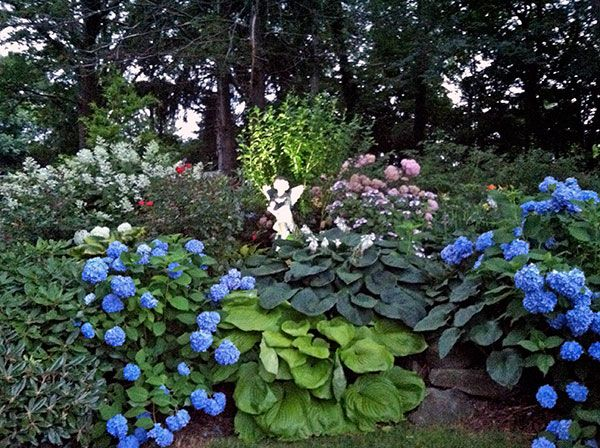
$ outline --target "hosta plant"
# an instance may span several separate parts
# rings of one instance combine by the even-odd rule
[[[96,425],[94,432],[99,444],[109,444],[110,436],[126,446],[152,439],[160,446],[169,446],[173,441],[173,433],[186,426],[190,419],[186,406],[190,405],[213,416],[224,411],[226,397],[222,392],[211,393],[214,366],[229,366],[237,361],[239,352],[235,345],[216,332],[220,316],[217,305],[222,297],[219,293],[254,287],[254,279],[241,277],[239,271],[232,270],[207,292],[211,280],[207,270],[216,261],[205,254],[203,243],[197,240],[182,241],[177,235],[130,247],[117,240],[110,242],[103,256],[86,260],[81,276],[89,287],[83,301],[88,305],[80,320],[81,337],[88,340],[87,346],[101,357],[112,359],[110,369],[105,374],[108,384],[108,399],[100,408],[101,421]]]
[[[324,315],[307,316],[297,311],[286,301],[266,310],[259,305],[256,292],[233,293],[223,299],[223,319],[220,326],[225,336],[236,344],[242,353],[241,361],[237,365],[220,368],[221,380],[235,382],[234,398],[236,405],[235,429],[243,440],[256,440],[265,437],[274,437],[284,440],[302,439],[314,436],[373,430],[378,423],[403,421],[405,413],[416,407],[424,397],[424,384],[419,375],[395,365],[398,358],[423,351],[426,347],[423,338],[402,325],[386,319],[376,318],[372,325],[355,325],[340,317],[329,318]]]
[[[438,267],[413,254],[411,250],[400,243],[382,240],[373,235],[361,235],[336,229],[332,229],[316,235],[308,232],[297,239],[275,242],[277,249],[265,255],[261,253],[246,259],[247,273],[256,277],[261,306],[268,310],[287,300],[293,308],[306,316],[318,316],[324,314],[329,317],[342,316],[356,325],[367,325],[377,316],[399,320],[411,327],[425,316],[428,299],[425,290],[433,275],[438,273]]]

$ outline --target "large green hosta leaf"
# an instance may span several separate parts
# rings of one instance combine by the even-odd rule
[[[360,339],[350,345],[346,348],[340,351],[340,358],[346,366],[356,373],[363,373],[389,370],[394,364],[394,357],[390,351],[384,346],[370,339]]]
[[[234,421],[235,432],[239,435],[240,439],[245,442],[256,442],[263,439],[267,436],[263,430],[259,426],[256,422],[254,416],[246,413],[238,409]]]
[[[294,368],[290,369],[296,385],[304,389],[316,389],[324,385],[331,379],[333,367],[332,362],[328,360],[320,360],[316,361],[310,360],[304,364]]]
[[[278,329],[278,322],[281,317],[281,309],[275,309],[268,312],[261,308],[256,302],[251,304],[244,304],[240,305],[234,304],[224,307],[226,311],[226,315],[222,322],[228,323],[244,331],[259,331],[272,330],[274,331]]]
[[[373,430],[377,422],[399,422],[403,417],[402,408],[398,399],[398,391],[392,382],[388,379],[380,375],[366,375],[358,378],[356,382],[348,387],[344,395],[344,401],[347,417],[358,426],[360,430],[366,431]]]
[[[356,327],[340,317],[337,317],[331,320],[323,320],[317,323],[317,327],[318,331],[329,339],[335,341],[342,347],[344,347],[350,343],[354,338],[356,334]]]
[[[234,392],[234,400],[238,409],[249,414],[257,415],[265,412],[281,399],[280,392],[275,389],[268,383],[262,380],[258,372],[258,366],[256,362],[252,362],[241,365],[238,380]],[[279,395],[275,392],[279,392]]]
[[[313,335],[303,336],[297,338],[293,341],[292,345],[297,348],[300,352],[313,357],[321,359],[325,359],[329,358],[330,354],[329,347],[329,343],[324,340],[320,338],[315,338],[313,341]]]
[[[406,356],[422,352],[428,347],[423,336],[414,332],[400,324],[390,320],[384,319],[380,319],[375,322],[374,329],[372,333],[376,341],[383,345],[385,345],[394,356]]]
[[[398,391],[397,395],[400,405],[401,412],[405,413],[417,407],[422,402],[425,397],[426,386],[423,380],[419,375],[414,372],[395,366],[388,371],[383,373],[382,376],[390,380],[394,385]]]
[[[314,411],[311,407],[311,401],[309,392],[298,388],[293,384],[286,383],[282,384],[277,384],[278,394],[281,398],[265,413],[256,417],[256,421],[260,428],[271,435],[282,440],[295,440],[308,438],[313,434],[309,414]]]

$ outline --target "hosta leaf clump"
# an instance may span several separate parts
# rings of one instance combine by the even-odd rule
[[[262,308],[258,297],[245,297],[230,295],[223,300],[223,319],[220,326],[225,337],[232,338],[241,331],[253,336],[254,346],[242,354],[239,366],[224,380],[235,383],[234,397],[238,410],[235,422],[236,431],[246,440],[274,437],[284,440],[293,440],[322,435],[333,435],[348,432],[372,430],[378,423],[401,421],[404,414],[418,405],[424,397],[424,383],[415,373],[393,366],[397,357],[422,352],[426,347],[425,340],[402,324],[378,317],[374,318],[374,324],[358,326],[339,316],[330,318],[323,314],[309,317],[298,311],[289,302],[284,302],[271,309]],[[268,322],[269,326],[259,325],[251,326],[239,319],[240,310],[249,310],[252,316],[261,315],[256,322]]]

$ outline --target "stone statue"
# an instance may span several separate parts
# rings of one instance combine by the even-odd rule
[[[292,214],[292,206],[298,201],[304,190],[304,186],[300,185],[290,189],[289,182],[282,178],[276,178],[272,186],[264,185],[261,190],[268,200],[268,204],[267,211],[271,213],[275,218],[275,222],[273,228],[277,234],[278,238],[285,239],[296,229]]]

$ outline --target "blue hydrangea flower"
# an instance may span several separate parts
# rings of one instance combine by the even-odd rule
[[[200,241],[195,239],[192,239],[185,244],[185,249],[189,252],[196,255],[203,255],[203,252],[205,248],[204,244]]]
[[[588,355],[589,353],[590,357],[597,361],[600,361],[600,342],[595,342],[590,345],[590,346],[588,350]]]
[[[164,250],[165,252],[168,251],[169,247],[169,244],[160,240],[161,239],[154,239],[151,244],[154,248],[158,248]]]
[[[226,296],[230,293],[229,289],[224,285],[220,283],[215,285],[211,286],[208,296],[213,302],[219,302]]]
[[[184,376],[189,376],[191,372],[190,368],[189,367],[185,362],[182,362],[178,364],[177,368],[179,375]]]
[[[167,427],[173,432],[179,431],[185,427],[189,423],[190,419],[189,413],[184,409],[180,409],[175,415],[167,417],[166,422]]]
[[[120,439],[117,445],[117,448],[139,448],[140,444],[139,440],[133,435],[131,435]]]
[[[145,418],[152,418],[152,414],[150,412],[146,411],[142,412],[143,413],[138,414],[136,418],[138,419]]]
[[[469,257],[473,254],[473,243],[465,237],[461,236],[452,243],[445,247],[441,252],[441,257],[444,262],[449,265],[456,265],[460,264],[463,260]]]
[[[128,426],[127,419],[121,414],[117,414],[109,419],[106,424],[107,433],[114,437],[119,439],[123,438],[127,435],[128,431]]]
[[[547,250],[549,250],[553,249],[557,246],[557,242],[556,238],[552,236],[545,241],[544,246]]]
[[[548,385],[544,385],[539,388],[536,394],[536,399],[541,407],[548,409],[554,408],[556,404],[558,397],[557,393],[552,386]]]
[[[82,273],[82,280],[86,282],[86,283],[95,284],[99,283],[107,279],[108,275],[109,267],[101,258],[98,257],[87,260],[84,266]]]
[[[560,330],[566,326],[566,318],[565,314],[561,313],[555,317],[551,319],[548,319],[548,323],[550,327],[556,330]]]
[[[152,309],[156,307],[158,303],[158,301],[150,292],[146,292],[141,295],[140,299],[140,303],[141,307],[148,309]]]
[[[509,261],[518,256],[523,255],[527,255],[529,252],[529,243],[526,241],[517,239],[507,244],[502,244],[501,249],[503,250],[504,258]]]
[[[570,300],[576,299],[581,292],[585,285],[585,275],[580,269],[575,268],[567,272],[563,272],[553,271],[547,274],[546,278],[546,282],[551,289]]]
[[[183,273],[182,269],[178,269],[181,265],[177,262],[170,262],[167,268],[169,278],[174,279],[180,278]]]
[[[242,280],[238,277],[234,277],[227,275],[220,277],[220,284],[224,285],[229,291],[234,291],[238,289]]]
[[[557,297],[553,292],[540,290],[527,293],[523,300],[523,306],[529,313],[536,314],[545,314],[553,311],[558,301]]]
[[[211,346],[213,342],[213,338],[212,334],[201,331],[196,331],[190,334],[190,341],[191,347],[194,352],[204,352]]]
[[[545,437],[539,437],[535,439],[534,439],[531,445],[531,448],[556,448],[556,445]]]
[[[162,427],[162,424],[156,423],[152,429],[148,433],[148,437],[154,439],[155,442],[160,448],[169,446],[173,443],[174,437],[173,433],[167,429]]]
[[[134,435],[139,442],[141,444],[145,443],[148,439],[148,432],[145,428],[137,427],[134,431]]]
[[[212,333],[216,332],[218,324],[219,324],[221,319],[218,312],[210,311],[204,311],[197,316],[196,321],[199,329],[207,333]]]
[[[516,272],[514,279],[515,286],[525,292],[532,292],[541,290],[544,285],[544,279],[540,272],[538,267],[534,264],[529,264],[524,266]]]
[[[558,181],[553,177],[552,176],[548,176],[544,178],[544,179],[539,185],[538,187],[540,192],[549,192],[551,186],[555,186],[558,185]]]
[[[145,244],[141,244],[137,247],[136,252],[137,254],[142,255],[150,255],[152,249],[149,245]]]
[[[255,289],[256,284],[256,280],[254,277],[250,276],[245,276],[241,278],[239,288],[241,290],[251,290]]]
[[[119,241],[114,241],[109,244],[107,249],[106,251],[106,255],[111,258],[115,259],[119,258],[122,253],[128,252],[129,249],[126,245]]]
[[[159,389],[166,395],[170,395],[170,391],[165,385],[161,385],[160,387],[159,385]]]
[[[160,247],[154,247],[151,252],[151,256],[158,257],[166,256],[168,252],[164,249]]]
[[[233,268],[228,271],[227,276],[234,278],[241,279],[241,272],[237,269]]]
[[[112,292],[121,298],[126,298],[135,296],[136,290],[134,280],[130,277],[121,275],[112,277],[110,284]]]
[[[234,364],[238,361],[240,356],[240,352],[236,346],[228,339],[224,339],[215,351],[214,355],[216,362],[220,365],[230,365]]]
[[[477,239],[475,243],[475,249],[479,252],[483,252],[488,248],[494,245],[494,231],[489,231],[480,235]]]
[[[203,410],[205,407],[208,400],[208,396],[206,391],[202,389],[196,389],[190,396],[190,398],[191,402],[195,409],[199,410]]]
[[[206,404],[203,410],[207,415],[214,416],[218,415],[224,411],[226,404],[226,398],[224,394],[220,392],[214,393],[212,398],[207,400]]]
[[[577,382],[571,382],[566,386],[566,390],[567,394],[571,400],[578,402],[584,402],[587,400],[588,392],[588,388],[582,384]]]
[[[593,315],[592,322],[589,329],[594,333],[598,335],[600,335],[600,312],[595,312]]]
[[[142,265],[148,265],[150,262],[150,255],[147,255],[145,254],[141,256],[137,262],[137,264]]]
[[[113,271],[121,273],[127,272],[127,268],[123,262],[120,258],[116,258],[111,264],[110,267]]]
[[[127,363],[129,364],[126,364],[123,370],[123,376],[125,380],[130,381],[135,381],[140,378],[141,372],[141,371],[138,365],[131,363]]]
[[[582,291],[575,298],[571,300],[571,303],[575,306],[581,306],[590,307],[592,302],[593,293],[592,292],[589,288],[585,287],[584,287]]]
[[[108,294],[103,298],[102,303],[102,309],[107,313],[116,313],[121,311],[124,309],[124,305],[121,299],[114,294]]]
[[[588,448],[599,448],[598,443],[593,439],[588,439],[584,442],[584,446]]]
[[[513,229],[513,233],[514,237],[518,238],[522,236],[523,234],[523,228],[519,226]]]
[[[564,420],[553,420],[546,426],[546,431],[550,432],[556,436],[560,440],[569,440],[570,436],[569,431],[573,420],[562,419]]]
[[[567,325],[571,332],[574,336],[580,336],[587,332],[592,323],[594,318],[594,314],[592,310],[588,307],[584,306],[577,306],[570,310],[566,313],[566,317]]]
[[[577,361],[581,357],[583,353],[583,349],[581,345],[577,342],[573,341],[567,341],[562,344],[560,351],[560,356],[562,360],[569,361]]]
[[[476,270],[480,268],[483,262],[484,258],[484,254],[481,254],[477,259],[474,264],[473,267],[474,270]]]
[[[120,326],[115,326],[105,332],[104,339],[107,345],[115,347],[121,346],[125,343],[126,337],[125,333]]]
[[[85,323],[81,326],[80,330],[83,337],[87,339],[91,339],[95,337],[95,331],[93,327],[90,323]]]
[[[95,301],[96,299],[96,295],[93,293],[88,293],[83,299],[83,301],[85,305],[89,305]]]

